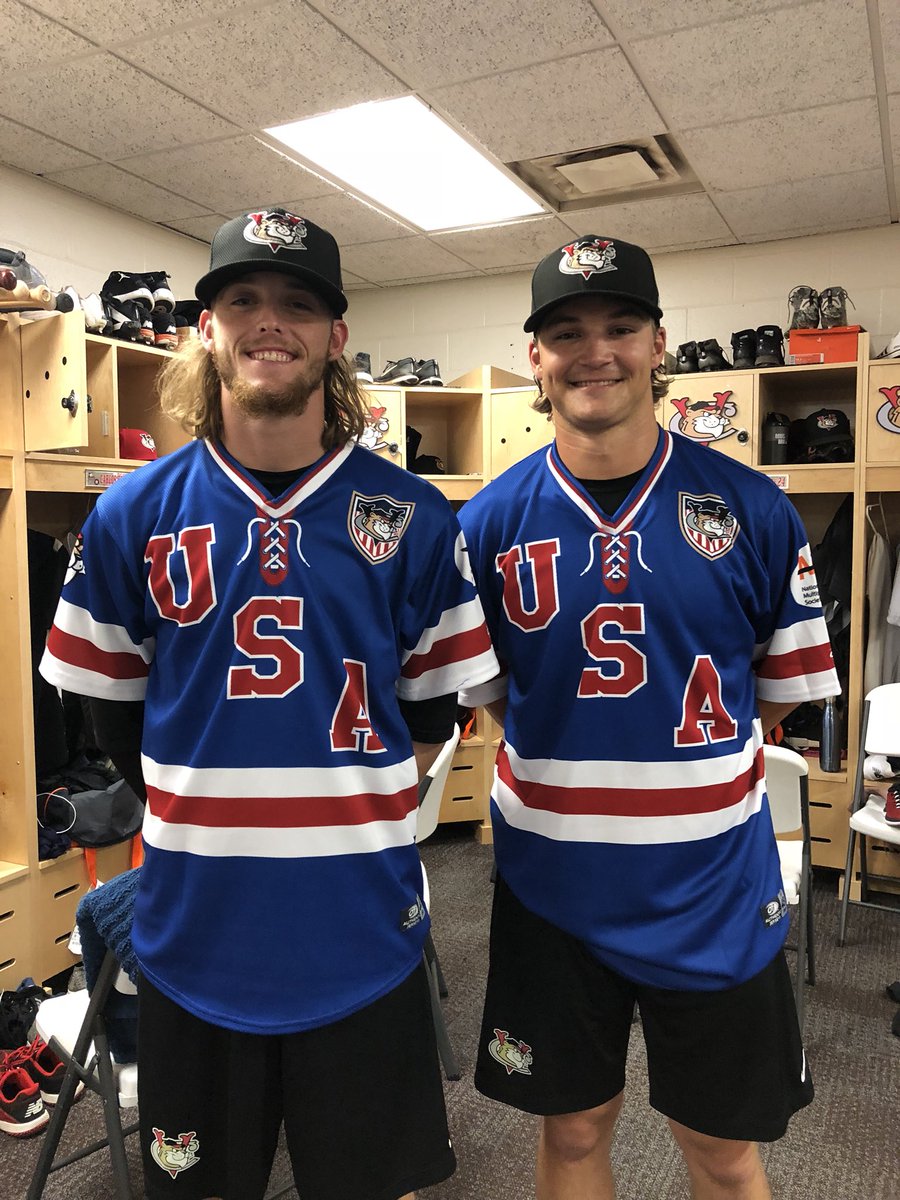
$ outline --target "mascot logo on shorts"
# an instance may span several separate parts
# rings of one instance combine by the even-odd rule
[[[586,281],[592,275],[617,270],[615,263],[616,251],[614,243],[608,239],[596,238],[584,238],[562,248],[559,271],[564,274],[581,274]]]
[[[243,231],[244,239],[252,243],[266,243],[274,254],[280,249],[307,250],[303,240],[307,235],[307,227],[302,217],[279,210],[248,214],[248,222]]]
[[[694,496],[682,492],[679,497],[680,509],[679,515],[682,534],[695,549],[709,559],[716,559],[728,553],[734,545],[740,528],[735,516],[721,497],[713,495]]]
[[[387,495],[369,497],[353,492],[348,518],[348,527],[356,547],[372,563],[382,562],[395,553],[408,526],[414,507],[414,503],[402,503]]]
[[[75,540],[70,560],[67,567],[64,583],[67,584],[77,575],[85,573],[82,555],[83,543],[83,536],[80,531]]]
[[[174,1179],[181,1171],[189,1169],[199,1161],[199,1142],[194,1131],[180,1134],[176,1137],[167,1137],[164,1131],[154,1126],[150,1150],[151,1156],[156,1163]]]
[[[495,1028],[494,1032],[496,1036],[489,1044],[488,1048],[491,1056],[503,1066],[509,1076],[514,1072],[526,1075],[531,1075],[530,1067],[533,1061],[533,1057],[530,1046],[509,1036],[508,1031]]]

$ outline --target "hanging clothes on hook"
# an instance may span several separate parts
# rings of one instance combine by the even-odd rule
[[[888,612],[891,595],[891,584],[893,573],[892,551],[887,534],[885,514],[879,497],[878,503],[866,505],[866,518],[871,534],[867,555],[866,576],[867,610],[867,636],[864,660],[863,691],[865,695],[875,687],[892,680],[885,677],[885,647],[889,637]]]

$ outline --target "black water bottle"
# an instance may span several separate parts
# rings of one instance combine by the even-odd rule
[[[767,465],[780,465],[788,462],[788,434],[791,420],[784,414],[776,412],[769,412],[764,420],[762,434],[762,462]]]
[[[835,697],[830,697],[825,700],[822,716],[822,723],[819,752],[819,764],[822,772],[835,773],[841,770],[841,751],[838,716]]]

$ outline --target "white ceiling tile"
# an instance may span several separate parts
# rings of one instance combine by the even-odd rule
[[[100,43],[112,44],[165,30],[169,34],[180,26],[209,17],[217,13],[246,7],[248,0],[181,0],[175,5],[169,0],[103,0],[28,0],[30,6],[64,22],[73,29]]]
[[[114,159],[159,148],[223,136],[233,128],[227,122],[105,52],[55,67],[51,86],[24,88],[8,95],[3,104],[3,115],[53,133],[56,137],[99,157]]]
[[[893,93],[900,92],[900,7],[895,0],[878,0],[884,59],[886,84],[888,92]]]
[[[311,0],[314,6],[338,24],[413,87],[430,87],[437,81],[445,83],[524,66],[537,60],[571,55],[573,47],[586,50],[612,45],[613,38],[589,0],[493,0],[488,4],[474,0],[395,0],[390,5],[369,0]]]
[[[409,237],[413,230],[346,193],[337,194],[301,201],[287,201],[286,206],[289,210],[301,213],[331,232],[341,247],[368,241],[379,241],[399,237]]]
[[[620,49],[615,48],[588,53],[430,92],[429,96],[504,162],[606,144],[662,130],[664,125]]]
[[[832,103],[874,94],[874,78],[865,3],[854,0],[820,0],[806,5],[796,5],[719,24],[706,33],[687,30],[633,43],[634,62],[652,84],[653,96],[674,129],[706,127],[731,120],[819,105],[824,98]]]
[[[209,243],[218,229],[227,221],[227,217],[220,214],[207,214],[202,216],[165,220],[164,224],[170,228]]]
[[[459,258],[425,237],[415,237],[350,246],[342,252],[342,260],[353,274],[370,281],[382,283],[470,274],[472,269]]]
[[[703,26],[744,16],[747,10],[747,0],[680,0],[673,4],[660,4],[658,0],[602,0],[602,9],[622,37],[634,40],[658,34],[667,34],[678,29]],[[754,0],[753,9],[757,12],[783,7],[785,0]],[[803,0],[791,0],[797,5]]]
[[[662,197],[636,202],[565,212],[561,217],[576,234],[583,235],[593,233],[621,238],[657,252],[689,246],[729,244],[735,238],[706,195],[692,194],[687,196]]]
[[[169,151],[128,158],[120,164],[125,169],[188,197],[209,210],[228,213],[243,211],[252,206],[283,204],[290,198],[308,198],[334,193],[334,187],[249,135],[193,147],[178,147]]]
[[[0,162],[34,174],[47,174],[57,170],[84,165],[96,161],[91,156],[17,123],[0,117]]]
[[[345,292],[351,289],[373,289],[376,285],[359,277],[354,275],[350,272],[344,271],[342,266],[342,276],[343,288]]]
[[[167,31],[158,38],[138,42],[118,50],[125,58],[189,95],[215,106],[216,110],[244,126],[269,126],[361,102],[404,94],[409,90],[318,14],[294,0],[286,0],[270,8],[236,13],[219,20],[181,30],[175,39]]]
[[[205,211],[202,206],[126,172],[107,162],[56,172],[49,176],[50,181],[95,199],[109,206],[155,222],[181,217],[199,216]]]
[[[433,240],[480,270],[502,267],[514,267],[533,266],[545,255],[565,243],[571,236],[570,229],[555,217],[549,216],[515,224],[434,236]]]
[[[716,202],[725,219],[742,240],[768,239],[834,230],[866,227],[880,221],[888,224],[889,212],[884,170],[878,170],[775,185],[719,194]]]
[[[22,89],[33,96],[35,89],[33,84],[43,66],[61,58],[95,50],[93,43],[14,0],[0,0],[0,29],[6,31],[0,42],[0,66],[5,83],[18,75],[21,85],[28,79],[32,85]]]
[[[877,168],[883,161],[877,102],[873,97],[800,112],[788,112],[689,131],[681,134],[678,141],[691,167],[707,187],[715,191],[732,191],[760,185]]]

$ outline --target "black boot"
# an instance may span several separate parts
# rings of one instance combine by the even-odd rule
[[[755,363],[756,368],[779,366],[785,366],[783,332],[779,327],[771,326],[758,327],[756,332],[757,348]]]
[[[725,357],[723,352],[716,339],[710,339],[698,342],[698,370],[704,372],[730,370],[731,366]]]
[[[756,330],[746,329],[732,333],[731,342],[734,369],[739,370],[754,369],[756,364],[757,342]]]
[[[792,311],[789,329],[813,329],[818,327],[820,318],[819,295],[813,288],[807,285],[798,285],[791,290],[788,297],[788,301]]]
[[[820,295],[820,305],[821,325],[823,329],[846,326],[847,322],[846,301],[850,301],[852,307],[856,308],[846,291],[843,287],[830,287],[823,290]]]
[[[699,371],[698,360],[698,347],[696,341],[691,341],[677,346],[676,359],[676,374],[693,373]]]

